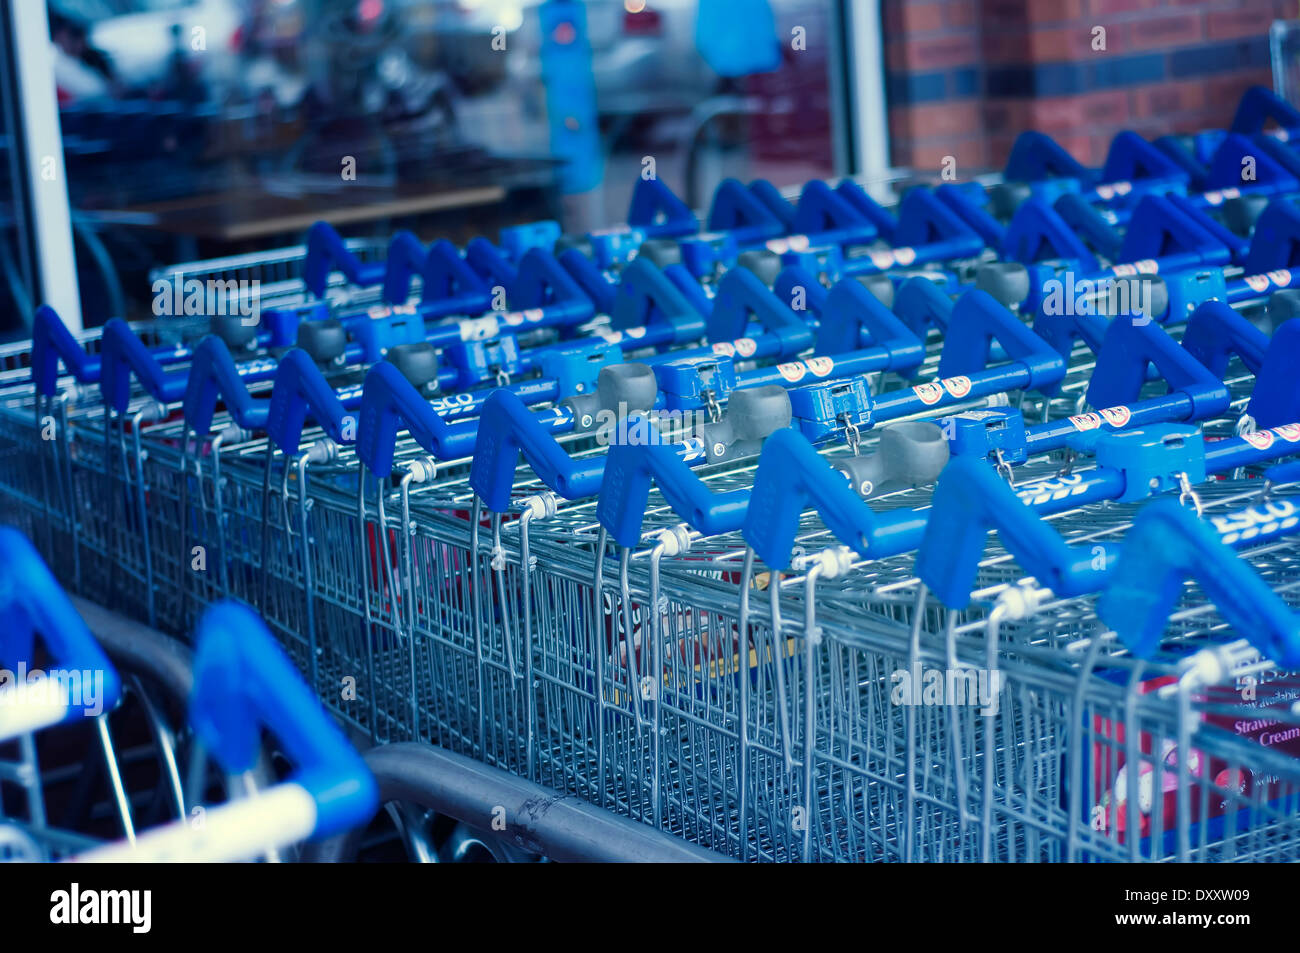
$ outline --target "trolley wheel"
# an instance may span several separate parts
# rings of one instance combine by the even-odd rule
[[[543,857],[512,842],[510,832],[490,830],[497,806],[485,803],[474,806],[474,812],[483,818],[483,824],[471,824],[448,813],[444,789],[426,774],[431,770],[444,774],[447,766],[436,760],[435,748],[413,743],[399,743],[374,747],[363,755],[379,786],[382,808],[369,825],[318,843],[307,844],[301,859],[305,862],[332,863],[366,861],[390,862],[404,858],[413,863],[527,863],[543,861]]]
[[[187,711],[193,681],[191,649],[172,638],[80,598],[72,597],[76,609],[123,677],[123,694],[118,706],[103,716],[107,731],[100,735],[89,720],[77,735],[83,742],[79,751],[67,752],[82,766],[71,783],[47,792],[46,803],[57,811],[49,815],[59,828],[113,841],[123,835],[120,806],[107,767],[111,762],[130,800],[130,816],[137,831],[191,816],[190,807],[226,800],[247,793],[230,789],[231,780],[213,764],[190,732]],[[242,779],[261,789],[273,781],[271,756],[263,748],[256,768]],[[56,768],[56,762],[43,760],[41,765]]]

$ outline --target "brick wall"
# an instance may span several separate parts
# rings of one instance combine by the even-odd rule
[[[1227,125],[1240,92],[1255,84],[1271,85],[1267,31],[1272,20],[1300,18],[1300,0],[882,0],[892,159],[895,164],[938,170],[946,155],[955,157],[961,177],[976,170],[1002,167],[1016,135],[1029,127],[1048,132],[1085,164],[1100,165],[1113,134],[1128,127],[1149,136]],[[1105,50],[1093,49],[1097,26],[1104,29]]]

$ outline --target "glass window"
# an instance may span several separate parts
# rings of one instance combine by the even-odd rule
[[[772,0],[772,20],[737,47],[705,50],[696,38],[742,35],[702,25],[695,0],[229,0],[48,0],[86,324],[96,324],[115,314],[141,315],[149,304],[149,269],[159,264],[294,244],[314,219],[325,218],[355,236],[387,236],[400,227],[461,242],[514,222],[557,216],[570,231],[623,221],[633,185],[651,158],[657,174],[692,204],[704,203],[721,177],[766,178],[783,187],[832,172],[828,77],[832,0]],[[543,28],[564,7],[584,13],[595,100],[578,76],[586,57],[578,30]]]

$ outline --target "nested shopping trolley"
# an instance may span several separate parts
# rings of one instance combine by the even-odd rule
[[[202,617],[192,668],[180,661],[183,651],[146,631],[128,640],[116,633],[109,654],[100,646],[25,537],[9,527],[0,528],[6,618],[12,623],[4,642],[5,684],[0,689],[0,745],[13,748],[13,758],[1,762],[0,858],[7,860],[156,861],[210,861],[283,858],[308,836],[327,837],[368,821],[378,803],[373,777],[251,611],[230,602],[215,607]],[[276,783],[263,760],[264,731],[272,734],[293,770],[287,781]],[[183,701],[191,737],[183,740],[162,709],[168,701]],[[147,742],[142,744],[122,710],[132,704],[150,721]],[[85,781],[98,772],[107,778],[104,798]],[[140,762],[144,748],[157,763],[156,775]],[[167,690],[188,689],[188,699],[167,699]],[[215,777],[207,769],[208,757],[220,768]],[[127,667],[121,671],[108,657],[111,652]],[[99,752],[87,762],[85,745]]]
[[[1274,507],[1290,493],[1285,471],[1263,472],[1297,448],[1296,329],[1285,323],[1298,220],[1283,195],[1296,187],[1280,158],[1245,192],[1218,181],[1259,120],[1246,109],[1239,128],[1192,156],[1122,136],[1100,178],[1066,162],[1048,139],[1026,137],[1007,172],[1033,185],[915,190],[894,217],[852,183],[808,185],[796,206],[760,183],[719,188],[705,233],[656,186],[639,186],[627,231],[560,241],[546,227],[459,249],[397,236],[381,262],[356,255],[326,226],[312,230],[300,286],[285,277],[281,326],[157,340],[115,323],[83,388],[46,387],[37,406],[16,390],[5,405],[5,488],[67,579],[168,630],[187,633],[208,605],[233,596],[255,605],[328,708],[375,741],[427,740],[744,859],[1143,859],[1289,856],[1289,756],[1219,728],[1287,719],[1215,695],[1234,678],[1286,684],[1270,667],[1292,665],[1283,642],[1254,644],[1255,660],[1226,631],[1252,637],[1252,624],[1223,592],[1189,595],[1163,645],[1136,649],[1121,583],[1156,526],[1174,525],[1265,600],[1269,625],[1283,628],[1289,536],[1281,532],[1229,562],[1200,530],[1221,515],[1239,521],[1268,481]],[[1132,309],[1090,289],[1059,310],[1062,280],[1132,278],[1149,298]],[[957,541],[963,505],[978,510],[965,534],[992,546],[968,579],[942,557]],[[491,311],[494,288],[534,284],[543,296],[512,312]],[[1136,504],[1156,495],[1179,498],[1182,516],[1133,517]],[[1224,668],[1204,685],[1181,679],[1190,657],[1206,679],[1205,648]],[[1048,531],[1085,550],[1057,567]],[[56,445],[35,443],[52,415]],[[61,339],[64,364],[87,355]],[[34,362],[57,383],[57,363]]]

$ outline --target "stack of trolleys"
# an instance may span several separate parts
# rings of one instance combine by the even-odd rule
[[[828,649],[813,638],[798,639],[799,621],[822,638],[829,610],[851,643],[881,630],[865,657],[883,668],[883,695],[866,699],[862,678],[828,675],[845,697],[823,714],[847,739],[891,713],[889,673],[911,669],[887,662],[886,643],[905,660],[916,609],[906,590],[915,550],[924,539],[929,491],[898,489],[931,482],[951,446],[980,451],[980,464],[1003,481],[1014,473],[1031,473],[1023,492],[1048,512],[1122,496],[1130,480],[1149,494],[1300,451],[1300,430],[1280,424],[1262,400],[1250,409],[1270,429],[1214,443],[1213,471],[1191,469],[1186,445],[1202,439],[1195,425],[1125,428],[1115,420],[1073,414],[1073,399],[1057,405],[1078,440],[1065,441],[1057,421],[1025,426],[1033,406],[970,410],[934,425],[912,421],[870,433],[871,415],[851,404],[852,390],[828,383],[790,392],[799,430],[783,429],[767,439],[757,463],[692,472],[676,446],[648,446],[632,434],[610,449],[596,501],[565,505],[551,487],[538,486],[513,507],[522,514],[508,533],[495,521],[478,566],[482,608],[476,607],[475,632],[499,632],[502,644],[534,647],[519,680],[535,688],[524,700],[542,774],[555,784],[567,774],[610,785],[611,793],[584,789],[585,796],[626,804],[643,818],[744,857],[900,857],[904,822],[897,817],[897,854],[864,829],[886,815],[875,809],[836,820],[832,789],[813,789],[813,760],[800,757],[800,727],[817,713],[816,697],[799,680]],[[1102,382],[1095,406],[1125,406],[1132,421],[1158,415],[1173,402],[1208,405],[1204,417],[1228,412],[1230,390],[1156,326],[1117,322],[1098,362]],[[1138,379],[1136,394],[1115,385],[1155,353],[1170,382],[1192,369],[1168,395]],[[1284,383],[1300,325],[1290,325],[1269,349],[1271,381]],[[1076,458],[1071,476],[1058,476],[1062,460],[1027,452],[1034,445],[1097,456],[1103,477],[1084,482],[1094,468]],[[808,436],[824,442],[839,418],[840,448],[852,423],[861,433],[857,453],[818,454]],[[822,842],[828,823],[850,840]],[[806,502],[822,509],[822,519],[799,517]],[[1284,413],[1283,421],[1297,416],[1293,384]],[[1135,336],[1157,344],[1158,352],[1134,350]],[[492,480],[470,481],[490,502]],[[957,400],[947,393],[936,402],[941,414]],[[848,589],[847,599],[832,599],[827,585]],[[977,389],[980,370],[963,375]],[[1082,438],[1104,432],[1107,444]],[[772,638],[772,617],[784,634]],[[894,752],[899,769],[911,760]],[[830,650],[844,662],[847,647]],[[1214,316],[1212,303],[1197,325]]]
[[[199,516],[208,516],[202,458],[212,451],[250,453],[269,464],[257,445],[226,449],[226,442],[271,424],[289,426],[280,407],[301,425],[303,405],[316,395],[344,412],[360,401],[360,372],[383,357],[428,392],[498,383],[532,401],[553,401],[570,389],[579,395],[597,369],[635,345],[691,343],[702,337],[706,321],[692,311],[695,304],[712,309],[708,293],[679,265],[672,281],[647,260],[627,267],[616,287],[575,249],[562,255],[595,291],[589,297],[572,274],[539,248],[525,248],[513,273],[505,256],[487,242],[473,241],[464,257],[445,242],[436,243],[419,262],[410,235],[398,235],[381,265],[361,264],[324,225],[314,230],[304,266],[312,289],[323,290],[331,259],[358,282],[372,281],[381,270],[385,288],[409,289],[413,260],[422,268],[425,297],[419,304],[372,308],[338,318],[329,312],[348,309],[336,303],[263,310],[261,329],[233,320],[213,324],[218,334],[196,345],[152,353],[127,326],[115,321],[105,328],[105,369],[85,355],[48,309],[38,315],[34,372],[41,395],[55,392],[60,359],[85,384],[98,384],[109,413],[91,409],[81,424],[78,454],[64,449],[57,486],[62,497],[97,495],[112,507],[79,515],[70,576],[79,578],[82,549],[92,551],[102,571],[86,591],[110,600],[125,588],[143,615],[170,630],[182,630],[208,593],[234,585],[224,557],[194,599],[184,587],[197,579],[208,547],[190,545],[190,501],[199,501]],[[585,321],[616,291],[625,296],[616,309],[633,312],[643,302],[673,308],[673,321],[556,345],[525,347],[539,329]],[[755,197],[759,192],[726,182],[714,204],[715,218],[739,231],[764,214],[763,235],[786,228]],[[809,328],[790,317],[766,334],[746,338],[755,359],[791,356],[811,338]],[[834,231],[844,240],[876,234],[828,190],[808,188],[798,209],[825,225],[832,217],[826,206],[855,226]],[[507,300],[530,308],[424,324],[425,311],[475,314],[494,296],[488,279],[508,282]],[[447,417],[473,416],[491,386],[437,398],[434,408]],[[740,299],[765,294],[758,317],[780,321],[784,310],[753,274],[740,285]],[[981,246],[978,238],[931,200],[930,206],[973,252]],[[284,403],[267,406],[266,383],[285,376]],[[336,442],[346,442],[356,420],[341,411],[335,417]],[[213,405],[222,399],[233,412],[211,431]],[[202,427],[191,441],[189,423],[176,420],[177,403]],[[653,181],[636,196],[671,200]],[[709,242],[735,245],[732,231],[719,231]],[[318,384],[323,372],[332,391],[294,392]],[[689,304],[678,287],[689,283],[699,300]],[[226,522],[219,505],[213,518],[219,528]],[[450,359],[438,364],[434,341]],[[471,261],[486,269],[487,278],[472,271]],[[198,481],[177,479],[193,468]],[[214,471],[221,454],[211,453]]]
[[[377,786],[361,758],[343,737],[253,613],[237,604],[216,605],[203,616],[197,636],[187,717],[199,744],[225,773],[230,800],[210,804],[205,764],[190,787],[176,786],[173,820],[140,830],[142,797],[129,789],[128,765],[111,739],[108,721],[123,692],[123,680],[26,538],[10,527],[0,528],[5,616],[12,625],[2,646],[4,663],[20,673],[0,690],[0,743],[17,744],[15,762],[0,762],[3,780],[20,786],[24,793],[18,815],[0,814],[0,860],[161,861],[240,861],[259,858],[276,859],[308,837],[328,837],[368,822],[378,805]],[[94,719],[113,798],[109,827],[93,815],[81,828],[62,828],[47,801],[47,772],[43,770],[35,735],[46,732],[73,732],[79,719]],[[265,732],[273,736],[294,770],[287,780],[259,790],[256,784]]]
[[[31,341],[0,347],[0,444],[5,472],[1,484],[30,522],[31,535],[69,587],[108,602],[112,588],[103,572],[108,530],[94,498],[103,491],[103,479],[86,476],[104,469],[100,374],[105,327],[69,334],[50,308],[37,309]],[[295,306],[308,294],[300,273],[306,245],[258,254],[220,259],[155,271],[150,278],[157,310],[168,317],[134,323],[126,329],[163,369],[183,368],[193,356],[194,347],[212,327],[235,330],[245,313]],[[363,298],[370,293],[347,288],[342,274],[331,274],[322,282],[320,298],[341,304],[349,295]],[[382,260],[386,244],[350,239],[345,247],[363,266]],[[186,314],[185,299],[196,294],[221,320]],[[262,344],[284,345],[284,329],[258,328]],[[98,555],[83,579],[82,555],[87,545]]]
[[[443,241],[426,250],[407,232],[394,236],[383,261],[369,260],[323,225],[314,228],[304,249],[272,253],[266,274],[277,298],[260,297],[261,323],[257,327],[228,312],[211,325],[238,363],[230,375],[266,390],[283,351],[297,343],[327,371],[360,370],[394,350],[406,368],[417,373],[431,364],[422,344],[447,350],[437,370],[437,387],[448,391],[544,370],[540,348],[525,352],[516,344],[549,327],[565,334],[612,306],[615,241],[600,235],[604,272],[575,248],[562,255],[564,267],[534,243],[553,239],[559,228],[540,225],[506,232],[508,254],[483,240],[472,241],[464,255]],[[191,360],[222,363],[222,354],[200,353],[189,322],[169,322],[143,336],[118,321],[105,327],[110,373],[101,374],[100,335],[77,341],[47,308],[38,313],[31,353],[14,359],[31,365],[37,394],[17,387],[6,426],[14,464],[6,478],[28,510],[47,510],[45,536],[59,535],[61,573],[103,599],[122,589],[110,569],[116,561],[141,594],[141,611],[167,628],[184,628],[184,600],[166,580],[183,574],[191,554],[158,550],[160,542],[183,535],[177,511],[151,535],[147,523],[170,509],[143,505],[142,487],[150,485],[149,499],[179,497],[178,466],[157,481],[143,475],[152,433],[162,430],[161,446],[188,448],[182,428],[164,426],[174,406],[186,393]],[[720,247],[735,256],[740,234],[752,242],[788,229],[757,196],[775,192],[728,182],[719,191],[711,221],[720,227],[691,259],[697,264]],[[655,181],[637,190],[635,213],[655,221],[634,233],[695,234],[695,217]],[[834,232],[840,239],[870,239],[876,231],[823,186],[799,205],[806,219],[824,225],[848,217],[855,227]],[[159,281],[179,293],[194,281],[245,282],[250,261],[241,259],[175,269]],[[646,261],[642,278],[686,309],[681,292]],[[274,279],[278,267],[297,254],[306,277],[297,285]],[[947,226],[961,233],[966,251],[978,251],[979,239],[931,200]],[[556,397],[556,381],[540,385],[521,380],[519,390],[534,400]],[[707,305],[707,293],[680,264],[674,279],[693,288],[697,305]],[[607,334],[586,344],[619,353],[637,339],[630,334],[622,345]],[[95,556],[99,577],[81,581],[83,547]],[[103,495],[124,510],[94,511],[87,494]],[[35,483],[23,450],[40,462],[44,477]],[[673,327],[674,334],[701,331],[702,320]],[[405,303],[413,286],[425,288],[416,304]],[[379,282],[386,305],[371,307]],[[426,326],[426,318],[467,317]],[[60,361],[76,383],[59,379]],[[655,342],[661,346],[679,343],[673,336]],[[490,310],[507,304],[519,306],[511,312]],[[261,408],[254,400],[251,414],[260,421]],[[331,376],[336,389],[347,384]],[[302,287],[312,296],[304,305]]]
[[[1133,512],[1139,500],[1173,493],[1211,517],[1237,512],[1298,443],[1296,303],[1285,289],[1300,272],[1300,217],[1285,196],[1300,189],[1300,161],[1286,143],[1261,134],[1265,118],[1300,128],[1300,115],[1262,90],[1246,95],[1230,132],[1183,141],[1117,136],[1104,170],[1093,174],[1037,133],[1019,140],[1002,183],[909,191],[895,216],[853,183],[810,183],[793,204],[764,183],[723,183],[704,226],[656,181],[638,183],[627,228],[571,237],[542,222],[460,248],[399,233],[382,251],[350,248],[327,226],[316,226],[302,249],[268,254],[260,325],[226,319],[201,341],[179,321],[162,331],[112,323],[86,348],[43,310],[29,360],[38,393],[18,384],[3,390],[3,489],[69,586],[175,633],[190,632],[205,607],[232,596],[256,606],[329,709],[377,741],[428,740],[743,859],[1153,858],[1247,852],[1235,833],[1287,847],[1286,812],[1268,786],[1253,788],[1256,812],[1115,808],[1143,784],[1164,686],[1112,700],[1142,675],[1124,609],[1138,598],[1119,584],[1152,531]],[[981,661],[1020,694],[994,693],[1013,723],[958,707],[895,701],[901,673],[966,669]],[[1203,645],[1242,617],[1238,604],[1214,591],[1171,645]],[[1271,599],[1282,596],[1287,534],[1268,531],[1268,556],[1214,565],[1250,566]],[[1096,571],[1080,573],[1051,535],[1105,538]],[[1201,747],[1209,716],[1183,748],[1255,768],[1254,749]],[[176,268],[183,279],[258,264],[234,260]],[[1146,635],[1141,665],[1177,667]],[[1239,181],[1245,150],[1259,151],[1256,180]],[[1290,470],[1276,469],[1272,493],[1285,500]],[[1125,772],[1099,764],[1129,746]],[[1195,688],[1169,704],[1206,707]],[[1293,664],[1277,639],[1261,655]],[[1010,499],[1028,515],[999,522]]]
[[[815,633],[818,601],[798,595],[820,575],[840,574],[881,591],[878,620],[853,598],[843,620],[844,630],[862,634],[878,621],[889,629],[918,617],[911,601],[861,571],[848,573],[844,552],[802,563],[802,576],[773,587],[771,572],[754,575],[746,541],[772,531],[778,502],[805,496],[794,475],[787,433],[769,439],[774,477],[764,506],[745,514],[747,487],[761,485],[739,468],[711,472],[711,493],[696,494],[674,447],[653,453],[622,447],[612,449],[596,507],[565,506],[557,496],[569,496],[571,472],[541,450],[531,451],[547,485],[520,483],[517,529],[504,543],[497,523],[480,564],[510,578],[476,584],[475,633],[499,630],[505,647],[515,640],[515,682],[534,686],[510,714],[528,718],[530,766],[559,783],[581,777],[586,796],[605,798],[652,821],[742,856],[913,856],[917,852],[902,815],[868,831],[878,814],[864,810],[854,823],[811,779],[815,759],[798,756],[800,718],[816,716],[816,698],[797,684],[798,665],[756,664],[795,651],[791,640],[755,634],[748,604],[752,580],[773,596],[789,591],[799,608],[782,613],[775,598],[767,618],[806,618]],[[1216,449],[1215,474],[1286,456],[1296,449],[1296,395],[1285,383],[1297,349],[1294,326],[1270,340],[1221,302],[1194,311],[1196,333],[1182,345],[1143,314],[1122,322],[1072,321],[1071,335],[1108,345],[1108,370],[1088,400],[1100,413],[1074,413],[1076,400],[1021,404],[1019,413],[982,411],[945,423],[954,441],[965,425],[977,426],[1001,470],[1007,471],[1014,422],[1041,417],[1014,452],[1028,463],[1034,447],[1086,454],[1094,443],[1068,436],[1118,432],[1143,424],[1206,419],[1214,433],[1245,431]],[[910,556],[923,539],[924,520],[901,515],[880,542],[862,534],[873,525],[851,493],[828,506],[860,507],[859,533],[845,533],[884,572],[873,553],[889,556],[912,578]],[[862,471],[910,483],[906,460],[927,462],[925,437],[914,430],[889,437],[898,444]],[[1135,445],[1121,443],[1104,449],[1109,497],[1093,488],[1090,503],[1122,495],[1125,480],[1133,478]],[[1190,432],[1138,432],[1139,459],[1182,453]],[[971,375],[944,373],[918,393],[940,404],[970,394]],[[1078,479],[1033,481],[1030,497],[1069,501]],[[826,526],[813,521],[792,537],[805,553],[832,542]],[[828,405],[841,414],[852,405],[833,389],[799,397],[804,406]],[[627,531],[626,543],[649,542],[639,553],[608,552],[606,532]],[[925,493],[881,498],[880,507],[910,508],[929,501]],[[1254,370],[1265,374],[1265,394],[1244,422],[1239,415],[1254,392]],[[628,491],[650,471],[660,481],[661,498]],[[790,566],[789,547],[767,548],[776,569]],[[894,763],[910,778],[920,769],[904,750]],[[863,717],[863,698],[834,713],[836,718]],[[1146,492],[1191,482],[1165,473]],[[828,422],[809,413],[805,430],[824,436]],[[616,452],[651,458],[613,470]],[[822,489],[844,495],[844,466]],[[1060,341],[1061,321],[1044,321],[1045,339]],[[1056,474],[1059,460],[1036,460],[1038,475]],[[475,468],[498,452],[492,442],[479,448]],[[812,816],[841,829],[835,837],[814,828]],[[746,533],[728,538],[713,527],[734,529],[739,516]],[[852,698],[862,683],[846,677],[839,686]],[[644,532],[640,511],[664,521]],[[494,481],[486,478],[473,488],[493,493]],[[1251,304],[1244,292],[1231,299],[1242,308]],[[697,541],[703,525],[708,547]],[[797,793],[803,768],[810,774]],[[518,647],[533,646],[531,660]]]

